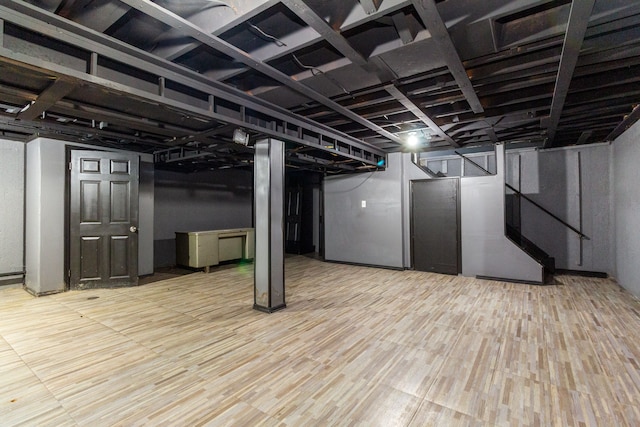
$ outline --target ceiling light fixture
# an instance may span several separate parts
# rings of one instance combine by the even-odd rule
[[[412,147],[416,147],[418,144],[418,138],[415,132],[410,132],[406,141],[407,146]]]

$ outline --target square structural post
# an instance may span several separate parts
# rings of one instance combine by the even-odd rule
[[[277,310],[285,308],[284,271],[284,191],[285,179],[284,142],[270,138],[257,141],[255,145],[254,172],[254,213],[255,235],[254,284],[254,309],[271,313]]]

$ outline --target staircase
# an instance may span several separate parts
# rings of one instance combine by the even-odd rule
[[[551,256],[529,239],[522,235],[521,221],[521,217],[520,213],[521,205],[524,201],[552,218],[578,235],[582,239],[590,239],[580,231],[566,222],[549,210],[518,190],[505,182],[505,236],[520,248],[543,268],[542,283],[536,280],[536,284],[554,284],[555,264],[555,258]],[[435,172],[421,163],[418,153],[412,156],[412,162],[433,178],[448,176],[440,172]],[[464,160],[464,162],[468,162],[486,175],[493,175],[486,168],[457,151],[453,152]]]
[[[555,259],[547,254],[547,253],[521,234],[521,217],[520,212],[522,200],[526,201],[575,233],[582,239],[590,240],[588,236],[566,222],[550,211],[522,193],[510,185],[506,184],[505,204],[506,210],[506,236],[528,254],[539,262],[544,268],[544,283],[549,284],[553,283],[553,274],[555,274]]]
[[[551,257],[547,253],[525,237],[522,234],[516,227],[507,223],[506,226],[506,236],[526,253],[543,266],[543,270],[544,284],[553,284],[553,276],[555,273],[555,258]]]

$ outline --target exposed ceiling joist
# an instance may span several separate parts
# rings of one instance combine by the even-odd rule
[[[376,73],[379,78],[381,83],[389,82],[397,78],[394,72],[382,61],[371,62],[356,50],[351,45],[341,34],[336,31],[323,19],[319,16],[306,4],[304,0],[281,0],[285,5],[308,25],[321,35],[330,44],[343,55],[353,63],[365,69],[369,68]]]
[[[236,126],[232,125],[225,125],[210,129],[177,139],[172,143],[168,145],[176,146],[188,144],[188,143],[202,139],[216,136],[221,134],[233,132]]]
[[[374,156],[384,156],[384,152],[373,146],[287,110],[257,97],[253,97],[220,82],[215,81],[178,65],[152,55],[147,52],[79,25],[32,5],[23,2],[9,1],[7,7],[0,5],[0,14],[6,20],[0,22],[11,23],[32,31],[42,33],[51,38],[63,40],[70,45],[92,53],[91,57],[110,58],[133,67],[168,79],[195,90],[210,94],[210,98],[227,101],[233,105],[240,105],[276,120],[280,120],[298,130],[305,129],[309,132],[333,139],[362,153]],[[151,92],[102,78],[30,55],[16,52],[5,48],[0,48],[0,68],[8,75],[13,75],[7,71],[22,63],[28,69],[46,69],[49,77],[64,78],[68,77],[79,84],[100,85],[114,96],[120,97],[125,93],[133,99],[149,100],[152,105],[181,109],[188,115],[195,114],[202,117],[243,126],[258,132],[262,131],[282,138],[284,130],[273,130],[268,123],[264,124],[249,123],[243,118],[237,120],[226,114],[216,114],[200,107],[157,96],[158,91]],[[288,138],[308,145],[296,134]],[[36,100],[35,96],[30,95],[21,97],[28,101]],[[322,145],[318,144],[318,150],[326,151]],[[4,31],[7,26],[3,25],[0,29]],[[376,159],[366,160],[375,163]],[[347,152],[341,155],[351,156]],[[84,69],[90,68],[85,64]]]
[[[605,141],[612,141],[619,136],[630,127],[637,121],[640,120],[640,105],[636,105],[633,109],[631,113],[627,115],[624,119],[605,139]]]
[[[473,87],[444,23],[438,11],[434,0],[411,0],[421,19],[426,26],[435,42],[450,71],[468,102],[473,112],[478,113],[485,112]]]
[[[403,143],[401,139],[377,125],[365,119],[307,86],[294,80],[289,76],[261,61],[254,58],[246,52],[217,37],[207,33],[187,20],[160,6],[148,0],[121,0],[126,4],[168,25],[173,28],[180,29],[183,33],[220,52],[252,68],[305,96],[324,105],[367,128],[399,144]]]
[[[111,26],[124,16],[130,9],[119,2],[107,2],[103,1],[97,2],[93,0],[67,0],[62,2],[60,8],[57,12],[62,16],[73,18],[79,23],[100,32],[104,32]]]
[[[103,123],[103,127],[114,125],[137,130],[141,132],[169,137],[176,137],[183,134],[184,130],[166,123],[162,123],[146,118],[136,117],[130,114],[124,114],[113,112],[106,112],[102,110],[88,105],[84,105],[74,102],[63,101],[56,104],[54,112],[69,117],[78,118],[90,121],[94,120],[99,117],[99,121]]]
[[[286,6],[308,25],[317,32],[343,55],[353,63],[362,66],[366,66],[368,62],[359,52],[354,49],[344,37],[335,30],[323,19],[319,16],[302,0],[282,0],[282,3]]]
[[[255,58],[267,62],[282,58],[314,45],[323,41],[319,33],[309,26],[281,40],[287,43],[277,44],[273,43],[260,46],[249,53]],[[352,28],[363,25],[373,21],[410,3],[410,0],[386,0],[374,14],[366,14],[360,9],[347,17],[338,31],[347,31]],[[173,52],[175,41],[165,47],[160,46],[153,51],[157,54],[170,60],[174,60],[183,55],[189,55],[198,44],[195,40],[191,44],[191,49],[182,49],[179,54],[173,54],[169,56],[165,56],[164,52],[168,49]],[[247,71],[250,67],[240,67],[217,71],[213,77],[221,81],[232,78]],[[248,20],[254,17],[258,8],[245,13],[244,19],[247,25],[253,25]],[[260,5],[259,9],[262,13],[266,7],[280,2],[280,0],[269,0]],[[221,29],[217,29],[210,33],[219,37],[222,33]],[[369,62],[379,62],[378,56],[369,57]],[[208,30],[209,26],[202,25],[201,28]],[[380,68],[384,69],[385,64],[380,64]],[[248,2],[254,2],[258,0],[244,0]]]
[[[252,138],[266,134],[286,139],[290,150],[323,160],[307,162],[289,159],[305,169],[338,172],[338,168],[320,163],[345,162],[355,172],[363,162],[373,169],[387,153],[405,150],[404,146],[380,133],[380,128],[396,138],[414,132],[433,136],[425,150],[446,150],[452,145],[428,124],[428,118],[448,137],[463,147],[501,142],[530,141],[540,146],[549,134],[547,127],[557,119],[553,147],[595,143],[620,135],[640,114],[631,108],[640,103],[640,1],[611,0],[595,2],[580,44],[568,41],[566,31],[574,32],[571,0],[368,0],[165,0],[137,1],[138,10],[119,0],[0,0],[0,119],[0,136],[28,140],[40,134],[143,152],[179,146],[189,150],[207,148],[216,152],[210,156],[170,164],[185,171],[245,165],[246,155],[231,144],[233,132],[240,127]],[[157,17],[157,6],[182,18],[169,22],[166,16]],[[572,71],[568,65],[570,42],[578,56]],[[76,86],[68,92],[55,79],[70,79]],[[483,113],[472,111],[473,95],[479,99]],[[222,50],[211,36],[227,43]],[[573,14],[585,3],[575,0]]]
[[[578,139],[576,143],[578,145],[585,144],[592,135],[593,134],[593,130],[589,130],[587,131],[583,131]]]
[[[404,12],[400,11],[392,15],[392,21],[397,32],[403,44],[407,44],[411,43],[414,39],[416,34],[411,30],[407,17]]]
[[[86,7],[86,3],[91,0],[67,0],[62,2],[62,3],[58,8],[58,13],[62,16],[69,16],[73,13],[74,9],[78,6],[82,8]]]
[[[70,93],[75,88],[76,83],[66,79],[56,79],[49,87],[44,90],[30,106],[26,106],[18,115],[18,119],[29,121],[33,120],[39,116],[50,107]]]
[[[553,94],[550,113],[546,126],[547,130],[547,140],[545,143],[545,147],[553,146],[560,119],[569,88],[580,53],[586,31],[595,0],[573,0],[571,8],[563,45],[562,51]]]
[[[248,103],[265,104],[261,99],[253,98],[240,91],[230,87],[220,82],[214,81],[200,74],[113,38],[108,37],[103,34],[51,13],[47,12],[27,3],[13,0],[0,3],[0,14],[6,20],[27,29],[40,32],[46,36],[53,38],[58,37],[78,48],[91,52],[103,57],[112,58],[135,67],[170,79],[176,82],[208,92],[213,91],[213,95],[220,96],[227,94],[237,97]]]
[[[131,140],[121,143],[118,141],[123,141],[121,134],[106,129],[92,128],[88,130],[80,127],[72,127],[62,123],[39,121],[40,120],[29,121],[23,120],[19,121],[15,121],[9,118],[0,116],[0,123],[3,129],[7,129],[16,132],[23,132],[32,136],[49,136],[53,138],[69,138],[73,140],[94,145],[127,149]],[[152,139],[135,138],[141,141],[143,140],[146,146],[159,148],[165,146]]]
[[[486,128],[485,131],[486,135],[488,136],[492,143],[499,143],[499,140],[493,127],[488,127],[490,128]]]
[[[367,14],[371,14],[376,12],[380,6],[381,1],[383,0],[359,0],[360,3],[362,7]]]
[[[437,135],[443,139],[453,147],[461,147],[461,145],[455,141],[448,135],[430,118],[415,104],[403,93],[399,89],[392,85],[385,86],[385,90],[406,108],[410,111],[433,131]]]
[[[279,0],[235,0],[233,3],[229,2],[229,8],[220,7],[212,9],[208,8],[209,13],[213,12],[214,15],[208,14],[198,14],[188,17],[197,25],[212,34],[218,36],[236,25],[238,25],[266,10],[279,2]],[[156,46],[152,52],[160,57],[170,60],[174,60],[184,55],[188,54],[200,46],[198,42],[194,40],[187,40],[181,39],[180,31],[173,29],[163,34],[155,41]],[[182,41],[176,44],[176,38]],[[185,3],[197,3],[196,2],[182,2]],[[217,4],[212,1],[212,5]],[[206,4],[205,0],[201,3]]]
[[[200,117],[214,121],[233,124],[237,127],[242,127],[252,131],[288,140],[303,145],[308,145],[317,150],[352,159],[361,162],[376,164],[376,155],[384,156],[382,151],[361,141],[333,131],[326,133],[329,139],[335,139],[338,144],[351,147],[350,151],[337,154],[335,149],[329,149],[321,144],[303,139],[301,132],[309,131],[318,135],[323,135],[325,129],[330,129],[317,124],[314,126],[304,120],[300,121],[291,116],[282,118],[298,132],[294,136],[289,134],[285,135],[282,130],[273,129],[273,127],[260,123],[249,122],[246,118],[238,118],[181,102],[164,98],[139,89],[74,71],[59,65],[46,62],[4,49],[0,49],[0,58],[7,58],[12,61],[28,64],[32,67],[43,67],[56,73],[60,73],[66,78],[74,79],[88,86],[97,85],[104,89],[108,88],[109,93],[124,100],[126,95],[137,102],[148,103],[163,109],[170,108],[182,114],[191,114],[195,117]],[[97,129],[70,125],[60,126],[44,122],[30,122],[22,120],[15,123],[25,124],[25,129],[30,127],[39,133],[41,129],[50,129],[67,128],[70,135],[95,134]],[[131,142],[144,142],[144,138],[120,134],[118,139],[125,139]],[[351,151],[365,153],[371,157],[365,158],[351,154]],[[166,146],[166,143],[159,143],[151,140],[148,145]],[[270,112],[266,109],[257,109],[265,114]],[[132,127],[135,130],[135,121],[131,121]],[[109,136],[118,134],[111,131]],[[279,115],[273,111],[274,116]],[[78,112],[79,117],[83,114]]]

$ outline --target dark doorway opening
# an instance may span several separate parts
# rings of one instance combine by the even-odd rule
[[[316,196],[321,186],[322,174],[306,171],[287,171],[285,186],[285,252],[292,254],[305,254],[315,252],[316,248],[314,242],[314,228],[318,227],[318,220],[313,218],[319,215],[318,201],[314,201],[314,192]],[[315,230],[317,235],[320,230]]]

